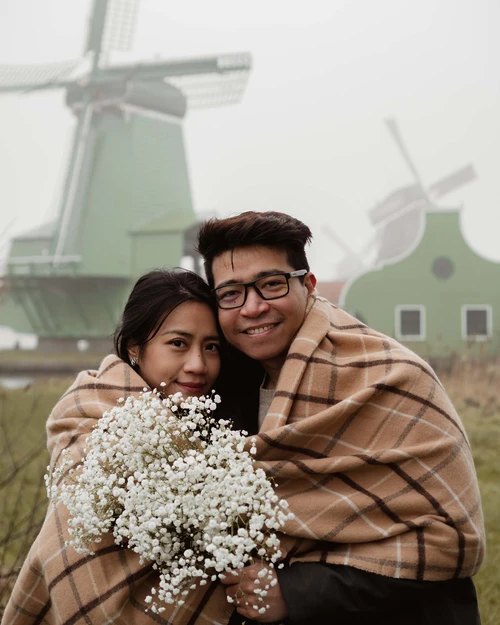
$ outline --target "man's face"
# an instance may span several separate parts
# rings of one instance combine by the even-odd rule
[[[218,309],[219,321],[226,339],[235,347],[253,359],[260,361],[268,373],[281,367],[291,344],[304,319],[308,294],[312,292],[316,281],[314,276],[308,273],[302,283],[299,277],[289,279],[289,293],[280,299],[270,300],[263,300],[252,287],[248,288],[246,302],[242,307],[228,310]],[[228,283],[242,283],[251,281],[268,274],[293,271],[301,268],[290,267],[284,251],[270,247],[256,245],[237,248],[233,251],[227,251],[215,257],[212,268],[215,288]]]

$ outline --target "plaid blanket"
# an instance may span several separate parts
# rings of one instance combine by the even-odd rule
[[[315,294],[310,298],[306,319],[288,353],[271,406],[257,439],[258,462],[274,480],[279,495],[287,499],[296,518],[288,523],[281,541],[289,561],[319,561],[344,564],[395,578],[438,580],[471,576],[479,569],[484,553],[484,532],[478,485],[465,431],[438,379],[428,365],[398,343],[370,329]],[[50,507],[44,525],[22,569],[2,621],[3,625],[102,625],[110,623],[121,625],[226,625],[232,612],[219,583],[194,591],[185,607],[168,609],[160,616],[147,612],[144,600],[157,578],[150,566],[140,565],[138,555],[114,544],[111,535],[100,542],[94,556],[83,556],[63,547],[67,536],[65,507]],[[99,370],[82,372],[53,410],[47,425],[51,463],[57,462],[62,449],[70,447],[75,455],[82,456],[85,438],[100,415],[120,397],[139,392],[146,384],[130,367],[113,355],[106,357]]]
[[[430,367],[412,352],[388,337],[372,330],[314,293],[310,298],[306,318],[289,351],[280,375],[275,395],[257,438],[258,459],[268,475],[274,477],[278,495],[287,499],[297,518],[285,527],[286,536],[284,542],[289,560],[318,561],[347,565],[386,576],[420,580],[443,580],[470,576],[477,572],[484,555],[484,529],[478,485],[469,444],[462,424],[441,384]]]
[[[50,505],[43,526],[29,553],[21,571],[3,617],[2,625],[102,625],[112,623],[118,625],[226,625],[234,608],[226,602],[224,590],[220,584],[211,584],[194,591],[182,607],[167,606],[167,610],[159,616],[148,611],[145,599],[159,578],[150,565],[140,564],[138,555],[128,549],[115,545],[111,534],[107,536],[95,547],[95,555],[82,555],[63,545],[69,538],[67,530],[67,511],[64,504]],[[47,422],[48,446],[51,457],[51,465],[58,462],[63,449],[70,448],[75,459],[83,457],[85,441],[93,426],[106,410],[116,405],[118,398],[138,393],[147,385],[131,367],[115,356],[106,356],[98,371],[83,371],[56,405]]]

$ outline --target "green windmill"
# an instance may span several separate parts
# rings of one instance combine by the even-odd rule
[[[153,61],[115,65],[106,63],[109,51],[129,48],[137,15],[137,0],[93,0],[84,59],[42,66],[0,67],[0,93],[29,92],[51,89],[66,89],[66,103],[77,119],[57,219],[13,238],[5,265],[0,298],[0,325],[9,326],[17,331],[38,334],[40,347],[63,349],[67,346],[74,348],[76,339],[86,339],[92,344],[107,343],[133,283],[138,276],[153,267],[178,265],[183,256],[194,255],[192,244],[196,221],[192,201],[183,135],[182,121],[188,107],[208,107],[236,103],[245,89],[251,62],[249,53],[166,61]]]

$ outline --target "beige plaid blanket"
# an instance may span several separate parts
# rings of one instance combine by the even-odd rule
[[[224,590],[220,584],[212,584],[194,591],[184,606],[177,608],[170,606],[160,616],[148,611],[145,599],[159,579],[151,566],[139,563],[139,556],[130,550],[115,545],[111,534],[97,544],[93,556],[77,554],[72,548],[64,548],[65,540],[70,539],[67,530],[67,512],[63,503],[54,508],[50,503],[44,524],[30,551],[21,571],[3,617],[2,625],[106,625],[112,623],[118,625],[226,625],[234,608],[226,602]],[[57,462],[63,449],[70,448],[75,458],[83,457],[86,437],[103,412],[116,405],[118,398],[139,393],[146,385],[133,369],[117,357],[110,355],[105,358],[98,371],[85,371],[79,374],[76,380],[54,408],[47,422],[48,444],[52,464]]]
[[[274,399],[257,440],[259,462],[273,478],[280,496],[287,499],[297,519],[288,523],[282,542],[290,560],[338,562],[392,577],[433,580],[470,576],[478,570],[484,554],[484,530],[479,494],[471,453],[462,424],[430,366],[396,342],[368,328],[319,297],[312,296],[309,303],[307,317],[287,356]],[[183,608],[170,608],[161,617],[147,612],[144,600],[156,579],[155,572],[130,551],[114,545],[111,536],[99,544],[94,556],[83,556],[63,547],[67,534],[64,506],[50,507],[45,522],[22,570],[1,624],[6,625],[101,625],[112,623],[123,625],[184,625],[227,624],[232,611],[218,583],[194,592]],[[53,464],[68,446],[81,457],[84,441],[96,419],[120,397],[141,391],[145,383],[130,367],[114,356],[106,357],[98,371],[83,371],[57,405],[48,420],[48,442]]]
[[[347,565],[391,577],[424,580],[441,580],[471,576],[477,572],[484,555],[484,529],[478,485],[469,444],[462,424],[441,384],[430,367],[413,353],[395,341],[368,328],[346,313],[314,294],[310,298],[306,319],[290,349],[279,379],[275,395],[258,436],[258,457],[267,474],[275,478],[278,495],[287,499],[297,518],[286,525],[286,547],[290,560],[318,561]]]

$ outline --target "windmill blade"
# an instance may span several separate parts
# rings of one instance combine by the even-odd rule
[[[393,137],[401,152],[403,157],[412,173],[414,177],[424,196],[428,196],[426,192],[419,174],[405,146],[401,135],[395,119],[387,119],[386,123]]]
[[[251,56],[247,53],[240,53],[206,57],[201,57],[171,61],[155,61],[137,64],[125,64],[103,67],[94,79],[95,82],[126,82],[136,80],[143,82],[148,81],[166,80],[182,90],[188,99],[188,104],[195,107],[203,107],[234,103],[240,99],[246,86],[251,65]]]
[[[358,255],[362,258],[364,258],[375,250],[378,250],[381,240],[381,230],[376,230],[374,234],[369,238],[360,251]]]
[[[332,230],[328,224],[323,224],[323,230],[327,235],[343,252],[349,256],[356,257],[357,253],[351,248]]]
[[[70,247],[79,227],[79,223],[74,221],[77,217],[78,209],[75,203],[79,186],[87,184],[82,175],[86,163],[90,162],[93,156],[94,146],[94,141],[91,135],[94,112],[94,107],[88,98],[84,103],[74,134],[72,147],[65,179],[65,183],[62,196],[59,217],[59,224],[53,261],[54,267],[58,266],[67,254],[67,248]]]
[[[9,231],[17,220],[17,217],[14,217],[2,230],[0,233],[0,249],[4,244],[7,240],[7,236]]]
[[[360,255],[345,243],[341,237],[332,230],[328,224],[323,224],[323,232],[343,251],[344,255],[337,264],[336,271],[336,279],[345,281],[354,275],[360,272],[364,267],[364,263]]]
[[[102,82],[107,83],[115,81],[127,81],[133,79],[144,81],[152,81],[198,75],[217,74],[221,75],[229,73],[248,72],[251,67],[251,56],[247,53],[237,53],[225,55],[204,57],[197,57],[167,61],[163,60],[144,62],[116,64],[112,66],[103,67],[93,81],[97,83]]]
[[[8,234],[18,217],[14,217],[2,230],[0,234],[0,259],[4,256],[6,257],[7,251],[9,247],[10,240]]]
[[[17,219],[15,216],[2,230],[0,233],[0,276],[5,276],[6,272],[8,251],[10,241],[9,240],[7,235]]]
[[[131,49],[137,18],[137,13],[139,0],[110,0],[108,1],[103,34],[102,51],[107,52],[114,50],[127,51]]]
[[[248,73],[238,72],[233,73],[204,75],[202,76],[192,76],[170,79],[167,81],[179,88],[187,99],[187,104],[190,109],[197,108],[197,109],[234,104],[238,102],[242,97],[248,81]]]
[[[82,63],[81,59],[67,61],[48,64],[32,65],[6,65],[0,66],[0,92],[20,92],[41,89],[55,89],[67,86],[71,81],[70,79],[78,66]]]
[[[477,177],[473,165],[470,164],[458,170],[434,183],[429,188],[429,193],[435,200],[473,180]]]
[[[102,47],[103,39],[103,34],[106,22],[106,14],[109,0],[94,0],[92,11],[89,20],[88,34],[85,49],[85,55],[89,52],[94,53],[94,67],[97,67]]]

